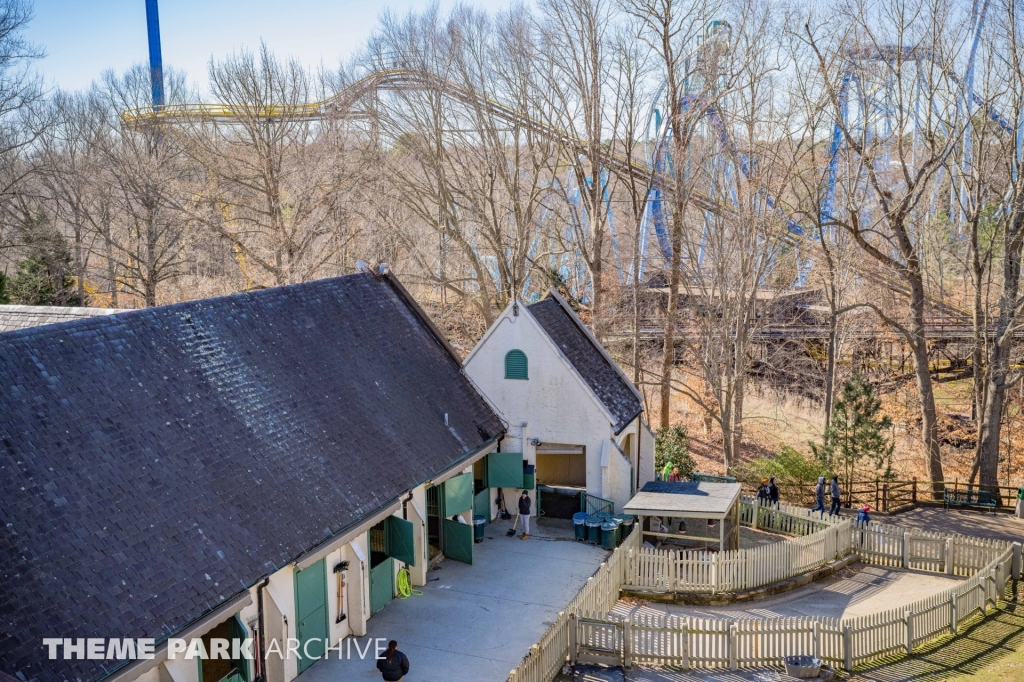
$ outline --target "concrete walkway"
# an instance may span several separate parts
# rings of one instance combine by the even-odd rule
[[[654,612],[709,618],[759,618],[813,616],[832,618],[852,618],[897,607],[931,595],[955,583],[959,579],[921,572],[889,569],[883,567],[855,564],[829,577],[789,592],[761,600],[731,605],[709,607],[643,602],[636,600],[620,600],[614,610],[619,613]]]
[[[1019,519],[1014,515],[976,510],[950,510],[934,507],[919,507],[906,512],[888,516],[876,515],[871,518],[881,523],[891,524],[928,531],[944,533],[956,533],[978,537],[1002,540],[1010,542],[1021,541],[1024,536],[1024,519]]]
[[[532,523],[534,534],[526,541],[504,535],[511,522],[489,524],[484,542],[474,546],[474,566],[446,560],[428,574],[428,584],[420,589],[423,595],[393,601],[368,621],[368,638],[397,639],[400,648],[411,660],[406,682],[503,682],[547,629],[559,611],[567,605],[610,553],[601,548],[572,540],[571,522],[547,519]],[[330,652],[335,657],[319,661],[297,678],[301,682],[369,682],[381,679],[371,654],[365,659],[339,660],[337,651]],[[367,637],[356,639],[365,650]]]

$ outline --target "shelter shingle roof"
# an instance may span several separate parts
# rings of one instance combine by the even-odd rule
[[[69,679],[94,680],[104,677],[117,662],[87,660],[47,661],[42,637],[154,637],[158,642],[313,547],[494,440],[504,428],[396,282],[367,273],[0,334],[0,632],[0,671],[45,681]]]

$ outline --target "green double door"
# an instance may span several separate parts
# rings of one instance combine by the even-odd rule
[[[325,654],[325,642],[329,636],[328,623],[327,586],[325,560],[321,560],[304,569],[295,573],[295,607],[297,620],[296,629],[296,637],[299,642],[298,672],[302,672]]]
[[[443,549],[445,556],[451,559],[469,564],[473,564],[473,528],[472,523],[474,501],[473,488],[473,474],[465,473],[449,479],[443,483],[442,500],[443,516],[441,526],[443,537]],[[462,523],[451,518],[459,514],[469,523]]]
[[[377,612],[393,599],[395,592],[395,561],[399,561],[411,566],[416,566],[416,556],[413,524],[399,517],[388,516],[369,531],[369,543],[371,558],[371,567],[369,572],[370,604],[371,615]]]

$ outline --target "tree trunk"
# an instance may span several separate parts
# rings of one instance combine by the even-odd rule
[[[112,308],[119,308],[119,295],[116,278],[116,264],[114,258],[112,241],[110,235],[110,226],[106,225],[105,230],[103,234],[108,284],[110,291],[110,304]]]
[[[829,319],[829,333],[827,341],[826,357],[825,398],[824,408],[825,416],[823,434],[831,423],[832,411],[834,399],[836,371],[836,360],[838,329],[838,317],[833,306]]]
[[[737,372],[735,378],[735,387],[733,399],[731,446],[730,456],[726,462],[726,474],[728,475],[731,468],[735,466],[740,453],[743,437],[743,414],[745,394],[745,371],[746,367],[745,363],[737,367]]]
[[[678,293],[681,276],[681,227],[682,219],[673,215],[673,224],[678,220],[680,226],[673,225],[671,240],[672,247],[668,299],[666,307],[663,351],[662,378],[660,389],[660,405],[659,424],[661,428],[670,428],[671,383],[675,360],[675,336],[677,320]]]
[[[980,475],[980,485],[992,489],[998,485],[998,466],[1003,408],[1007,386],[1010,376],[1010,358],[1018,309],[1017,300],[1019,294],[1024,240],[1024,209],[1019,198],[1015,203],[1014,218],[1009,222],[1006,232],[1006,244],[1003,265],[1003,285],[999,305],[999,315],[991,343],[987,373],[985,404],[982,416],[982,436],[978,463]]]
[[[922,436],[925,452],[928,475],[931,481],[938,482],[944,480],[942,466],[933,385],[931,380],[928,354],[923,325],[923,295],[920,303],[912,316],[911,330],[916,338],[910,343],[915,367],[915,371],[921,403],[922,419]],[[937,496],[942,494],[942,486],[938,483],[933,483],[933,493]],[[912,292],[916,293],[918,288],[912,286]]]

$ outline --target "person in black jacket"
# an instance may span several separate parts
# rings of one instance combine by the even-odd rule
[[[834,474],[831,481],[830,488],[831,505],[830,506],[830,515],[839,515],[840,505],[841,493],[837,474]]]
[[[529,524],[531,513],[531,499],[526,490],[523,490],[522,494],[519,500],[519,513],[523,526],[523,530],[520,538],[524,540],[529,538]]]
[[[408,674],[410,666],[407,656],[403,653],[397,650],[397,641],[391,640],[383,658],[378,659],[377,664],[377,668],[381,673],[385,682],[401,682],[406,674]]]
[[[768,488],[769,491],[770,505],[780,509],[779,493],[779,489],[774,476],[772,476],[769,481]]]

